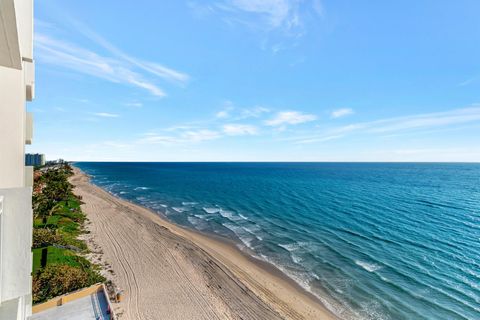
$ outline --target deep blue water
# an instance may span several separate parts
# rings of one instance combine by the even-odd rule
[[[342,317],[348,319],[480,319],[480,164],[346,163],[83,163],[75,164],[93,177],[94,183],[123,198],[139,203],[165,215],[176,223],[236,240],[241,248],[261,259],[272,263],[305,288],[321,298],[326,305]]]

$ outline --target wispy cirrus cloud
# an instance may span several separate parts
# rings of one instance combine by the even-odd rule
[[[104,112],[99,112],[95,113],[93,113],[91,114],[98,117],[111,118],[117,118],[120,116],[117,114],[110,113]]]
[[[115,57],[124,61],[149,73],[169,81],[183,83],[189,82],[190,76],[184,73],[155,62],[151,62],[136,58],[126,53],[89,28],[89,27],[77,20],[69,16],[69,22],[75,26],[77,31],[98,45],[102,47]]]
[[[269,33],[274,31],[278,31],[287,36],[299,37],[305,33],[307,17],[315,16],[316,17],[325,17],[325,8],[320,0],[220,0],[216,2],[208,4],[198,1],[188,1],[189,8],[198,16],[203,17],[214,14],[221,16],[222,20],[231,25],[239,25],[255,31],[259,31]],[[283,48],[284,44],[275,43],[270,47],[274,53]]]
[[[268,108],[260,106],[257,106],[252,108],[247,108],[241,109],[240,114],[238,117],[239,120],[243,119],[252,118],[258,118],[272,111]]]
[[[129,102],[125,103],[125,106],[129,107],[140,108],[144,105],[143,104],[142,102],[134,101],[133,102]]]
[[[283,111],[277,113],[274,117],[264,122],[267,126],[273,126],[294,125],[299,124],[316,120],[317,116],[312,114],[308,114],[297,111]]]
[[[475,121],[480,121],[480,107],[469,107],[471,108],[456,109],[450,111],[416,115],[383,120],[366,123],[369,132],[384,133],[407,130],[428,128],[460,124]]]
[[[459,83],[458,86],[461,87],[467,86],[475,82],[480,79],[480,78],[478,75],[477,77],[473,77],[465,80]]]
[[[150,144],[171,145],[180,144],[197,143],[217,139],[222,137],[220,132],[208,129],[187,130],[179,129],[174,130],[176,131],[180,131],[176,134],[166,135],[162,134],[158,134],[154,132],[150,132],[146,133],[143,137],[136,141],[136,143],[143,144]]]
[[[339,109],[332,111],[330,115],[332,119],[333,118],[339,118],[354,114],[354,110],[350,108],[343,108]]]
[[[258,118],[265,114],[270,112],[271,110],[265,107],[259,106],[248,108],[239,108],[234,105],[231,101],[226,101],[224,108],[217,112],[214,116],[218,119],[224,119],[231,118],[234,120],[242,120],[250,118]]]
[[[449,128],[449,127],[472,122],[480,122],[480,106],[474,106],[471,107],[451,110],[450,111],[420,114],[391,118],[383,119],[367,122],[356,123],[345,126],[335,127],[308,135],[293,137],[286,139],[301,144],[323,142],[342,138],[354,134],[361,134],[380,135],[396,133],[406,133],[417,132],[420,130],[435,128]]]
[[[228,135],[233,136],[254,135],[258,134],[258,129],[256,126],[244,124],[227,124],[223,125],[223,132]]]
[[[234,104],[230,101],[226,101],[225,100],[223,109],[217,112],[215,115],[216,118],[221,119],[229,118],[231,116],[231,112],[235,109]]]
[[[64,19],[68,20],[68,26],[74,26],[71,29],[67,28],[61,32],[56,32],[57,30],[52,23],[40,22],[39,31],[35,35],[36,58],[41,62],[60,67],[115,83],[124,84],[142,89],[157,97],[163,97],[167,95],[158,83],[159,79],[183,85],[187,83],[191,77],[187,74],[170,68],[156,62],[146,61],[129,55],[72,17],[65,14]],[[98,46],[104,49],[102,53],[93,49],[95,45],[87,49],[71,41],[79,34],[85,37]],[[70,35],[69,40],[63,40],[66,32]],[[57,33],[64,37],[53,36]]]
[[[54,65],[80,73],[109,81],[115,83],[121,83],[126,84],[147,90],[153,95],[159,97],[163,97],[167,94],[152,81],[147,79],[139,73],[135,71],[127,64],[123,61],[113,58],[107,57],[65,41],[59,40],[46,35],[37,33],[35,37],[35,43],[37,59],[43,63]]]
[[[288,25],[292,26],[298,23],[298,17],[294,10],[294,2],[286,0],[231,0],[224,3],[230,9],[236,9],[236,10],[258,15],[263,18],[268,26],[272,28],[277,28],[283,25]]]
[[[188,131],[184,132],[181,137],[187,140],[188,141],[194,142],[198,142],[210,140],[213,140],[221,137],[220,133],[219,132],[207,129],[200,129],[202,130]]]

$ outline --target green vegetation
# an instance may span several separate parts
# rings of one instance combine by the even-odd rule
[[[98,266],[92,264],[82,256],[88,252],[86,243],[78,238],[84,232],[83,225],[86,218],[80,207],[81,199],[73,194],[73,187],[67,179],[73,174],[71,167],[66,163],[59,166],[35,171],[35,176],[33,202],[34,215],[33,244],[33,282],[32,286],[34,303],[42,302],[56,296],[106,280],[100,275]]]
[[[70,250],[53,246],[48,246],[47,262],[47,266],[50,265],[57,264],[68,265],[74,267],[79,267],[83,269],[89,268],[91,266],[90,262],[83,257],[78,255],[74,252]],[[33,249],[34,258],[33,261],[33,273],[41,269],[41,252],[42,248]]]
[[[32,285],[33,299],[34,302],[39,302],[50,299],[56,296],[82,288],[98,282],[103,282],[105,279],[94,270],[90,269],[84,269],[68,265],[69,264],[52,264],[45,267],[35,274]]]

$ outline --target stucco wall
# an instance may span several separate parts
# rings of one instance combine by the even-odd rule
[[[25,87],[23,79],[23,71],[0,66],[0,165],[0,188],[12,188],[24,186],[24,170],[25,118]]]
[[[31,251],[32,241],[32,226],[33,222],[32,213],[32,208],[31,187],[26,188],[0,189],[0,198],[3,197],[3,209],[0,218],[0,239],[1,269],[0,298],[3,302],[17,297],[30,295],[31,291],[31,281],[32,255]]]

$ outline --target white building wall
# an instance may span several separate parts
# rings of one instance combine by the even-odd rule
[[[0,256],[1,283],[0,300],[5,301],[31,295],[31,284],[32,256],[31,252],[32,240],[32,226],[33,222],[32,213],[32,191],[31,187],[25,187],[21,188],[0,189],[0,200],[2,208],[0,215]]]
[[[31,0],[14,0],[15,11],[16,15],[19,44],[21,56],[23,61],[33,61],[33,1]]]
[[[23,168],[24,162],[25,136],[25,120],[26,116],[25,105],[25,87],[23,79],[23,70],[18,70],[0,66],[0,188],[7,188],[22,187],[24,184],[24,172]]]
[[[32,259],[31,249],[32,241],[32,211],[31,207],[32,193],[32,168],[25,168],[25,142],[31,142],[30,127],[27,127],[26,100],[31,100],[34,96],[33,28],[33,0],[0,0],[0,319],[24,320],[31,315],[31,281]]]

